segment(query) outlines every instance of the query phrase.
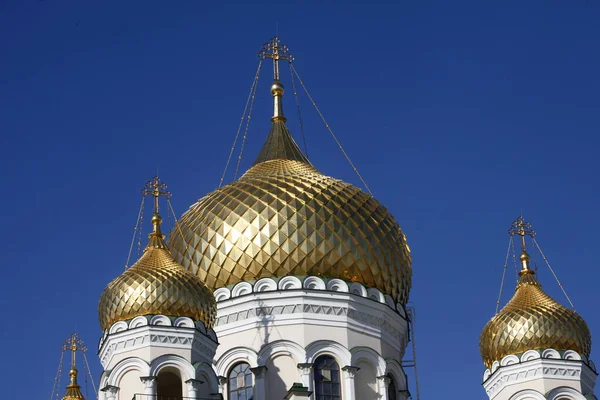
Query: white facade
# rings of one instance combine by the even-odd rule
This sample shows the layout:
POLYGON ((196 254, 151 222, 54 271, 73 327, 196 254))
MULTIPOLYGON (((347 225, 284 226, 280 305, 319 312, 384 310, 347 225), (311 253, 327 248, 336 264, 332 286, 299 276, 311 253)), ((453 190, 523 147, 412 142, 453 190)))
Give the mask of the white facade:
POLYGON ((100 380, 100 400, 155 400, 159 396, 175 396, 202 399, 219 399, 217 378, 212 367, 215 350, 218 344, 214 330, 206 329, 201 322, 194 323, 190 318, 184 317, 172 319, 162 315, 156 315, 151 317, 141 316, 127 322, 121 321, 114 324, 105 333, 99 345, 99 355, 104 371, 100 380))
POLYGON ((222 288, 215 291, 218 310, 215 328, 220 343, 215 358, 216 373, 221 377, 221 392, 225 399, 229 400, 229 372, 240 363, 248 364, 254 374, 254 400, 283 399, 295 383, 300 383, 311 392, 316 392, 314 363, 322 354, 332 357, 339 366, 341 395, 343 400, 388 399, 388 384, 393 380, 397 399, 408 398, 406 377, 400 365, 408 340, 408 324, 403 306, 394 304, 390 296, 385 296, 377 289, 367 289, 359 283, 348 284, 340 279, 325 280, 318 277, 297 278, 290 276, 279 279, 264 278, 255 283, 241 282, 230 289, 222 288))
POLYGON ((593 393, 595 382, 597 375, 593 362, 573 351, 560 352, 553 349, 547 349, 542 351, 530 350, 519 356, 515 355, 505 356, 500 362, 495 361, 490 369, 486 369, 483 378, 483 385, 490 400, 575 400, 596 399, 593 393))

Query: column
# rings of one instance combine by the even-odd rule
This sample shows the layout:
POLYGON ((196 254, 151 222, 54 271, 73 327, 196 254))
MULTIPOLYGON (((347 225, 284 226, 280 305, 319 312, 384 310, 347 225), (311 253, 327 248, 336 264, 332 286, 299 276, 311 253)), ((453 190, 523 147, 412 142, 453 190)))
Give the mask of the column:
POLYGON ((148 376, 144 377, 140 377, 143 386, 144 392, 145 397, 149 400, 156 398, 157 394, 157 378, 154 376, 148 376))
POLYGON ((378 384, 379 389, 378 392, 380 396, 381 399, 387 400, 388 398, 388 387, 390 382, 390 378, 389 377, 384 375, 385 376, 381 376, 377 377, 379 385, 378 384))
POLYGON ((199 380, 195 379, 190 379, 186 381, 185 382, 187 386, 187 396, 191 398, 191 399, 195 399, 200 398, 200 387, 203 382, 199 380))
POLYGON ((227 377, 223 376, 218 376, 219 386, 219 391, 222 395, 224 399, 227 399, 227 384, 228 380, 227 377))
POLYGON ((356 372, 361 368, 350 366, 345 366, 341 369, 344 373, 344 381, 343 379, 344 387, 344 400, 355 400, 355 384, 354 380, 356 372))
POLYGON ((254 375, 254 396, 255 394, 254 400, 266 400, 266 391, 265 382, 267 367, 265 366, 259 366, 251 369, 254 375))
POLYGON ((116 400, 117 392, 118 394, 119 388, 117 387, 108 385, 108 386, 105 387, 99 390, 106 393, 106 400, 116 400))
POLYGON ((303 385, 308 388, 308 390, 312 392, 314 389, 313 385, 314 383, 312 372, 313 364, 311 363, 299 363, 297 366, 300 371, 303 385))

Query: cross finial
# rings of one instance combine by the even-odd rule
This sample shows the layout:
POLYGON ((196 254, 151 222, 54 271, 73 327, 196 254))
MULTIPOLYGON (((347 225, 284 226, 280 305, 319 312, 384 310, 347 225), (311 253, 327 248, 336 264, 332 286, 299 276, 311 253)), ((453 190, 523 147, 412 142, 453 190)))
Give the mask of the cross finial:
POLYGON ((71 336, 65 340, 65 342, 62 346, 63 351, 66 350, 70 350, 72 353, 72 368, 74 368, 76 363, 76 352, 79 351, 86 352, 87 348, 84 344, 82 339, 78 336, 76 332, 73 332, 71 336))
POLYGON ((158 200, 160 196, 166 197, 168 200, 171 196, 171 192, 167 191, 167 186, 163 181, 162 183, 158 176, 154 176, 151 180, 147 182, 142 192, 142 196, 151 195, 154 197, 154 214, 158 215, 159 208, 159 204, 158 200))
POLYGON ((516 234, 521 237, 521 242, 522 250, 521 254, 520 259, 522 263, 522 273, 529 270, 529 256, 526 251, 526 247, 525 236, 535 237, 536 233, 532 228, 532 226, 529 222, 525 221, 523 216, 519 215, 515 221, 513 221, 509 230, 508 233, 512 236, 516 234))
POLYGON ((281 45, 280 39, 276 35, 268 42, 264 44, 258 54, 259 58, 263 60, 267 58, 273 59, 274 73, 274 80, 279 81, 279 60, 286 60, 291 64, 295 58, 289 53, 289 48, 285 45, 281 45))

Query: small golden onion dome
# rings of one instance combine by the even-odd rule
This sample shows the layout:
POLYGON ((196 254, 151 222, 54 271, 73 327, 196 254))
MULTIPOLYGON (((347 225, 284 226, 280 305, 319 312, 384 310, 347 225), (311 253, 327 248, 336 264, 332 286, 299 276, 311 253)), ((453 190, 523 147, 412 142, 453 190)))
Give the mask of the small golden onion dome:
POLYGON ((69 370, 70 382, 66 389, 65 395, 62 398, 62 400, 85 400, 81 392, 80 387, 77 382, 77 376, 78 372, 76 368, 72 365, 70 372, 69 370))
POLYGON ((161 218, 156 212, 152 219, 154 231, 149 237, 150 241, 143 254, 137 262, 109 284, 102 294, 98 308, 100 323, 103 330, 108 328, 117 321, 128 320, 137 316, 161 314, 172 317, 189 317, 197 321, 201 321, 209 328, 213 327, 216 315, 216 303, 213 294, 198 277, 185 269, 174 260, 164 240, 164 236, 160 230, 161 218))
MULTIPOLYGON (((174 258, 186 268, 199 276, 212 290, 242 281, 253 281, 264 277, 303 276, 313 275, 361 283, 381 290, 403 304, 408 300, 412 276, 410 251, 400 227, 388 210, 370 195, 343 181, 323 175, 312 166, 292 138, 282 118, 272 118, 273 125, 265 143, 252 167, 237 181, 222 187, 202 198, 181 217, 177 229, 183 234, 172 234, 169 239, 174 258)), ((275 92, 280 91, 276 81, 273 87, 275 92)))
POLYGON ((544 292, 534 275, 534 271, 528 268, 529 257, 524 250, 520 258, 523 265, 515 293, 505 307, 488 322, 481 333, 480 342, 480 350, 483 361, 487 368, 491 368, 493 361, 500 361, 504 356, 521 354, 528 350, 546 349, 550 348, 561 351, 571 350, 588 357, 591 351, 591 335, 587 324, 576 312, 561 305, 544 292))

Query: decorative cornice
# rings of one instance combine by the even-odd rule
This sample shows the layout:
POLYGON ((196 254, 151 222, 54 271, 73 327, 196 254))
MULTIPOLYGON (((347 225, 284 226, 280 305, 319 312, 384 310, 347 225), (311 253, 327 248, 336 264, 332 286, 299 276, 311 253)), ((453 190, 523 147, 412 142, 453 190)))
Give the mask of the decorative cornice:
POLYGON ((324 315, 347 317, 360 323, 372 326, 387 333, 397 340, 401 341, 405 336, 386 319, 367 312, 360 311, 352 308, 340 306, 311 304, 287 304, 289 305, 265 306, 253 307, 228 314, 218 316, 214 326, 218 328, 228 324, 253 318, 262 318, 283 315, 303 314, 324 315))
POLYGON ((202 359, 212 360, 217 346, 216 335, 212 329, 206 330, 203 324, 199 320, 196 324, 189 318, 183 317, 172 320, 162 315, 157 315, 150 317, 137 317, 130 321, 121 321, 114 324, 106 332, 100 343, 100 347, 98 353, 102 364, 106 369, 114 355, 123 353, 150 346, 176 348, 188 350, 197 355, 202 359))
POLYGON ((565 381, 580 381, 583 389, 593 390, 597 374, 582 356, 572 351, 559 352, 553 349, 533 350, 524 353, 519 356, 513 355, 506 356, 499 362, 495 362, 491 369, 485 371, 483 385, 490 399, 497 395, 500 391, 509 386, 540 379, 549 379, 565 381))
POLYGON ((330 279, 314 276, 302 277, 287 276, 280 278, 263 278, 253 283, 249 282, 240 282, 230 287, 222 287, 215 290, 214 295, 217 303, 253 293, 272 291, 307 290, 314 290, 346 293, 370 299, 379 303, 385 304, 390 308, 406 319, 406 312, 404 306, 399 303, 395 303, 389 294, 385 294, 376 288, 368 288, 358 282, 349 282, 339 279, 330 279))

